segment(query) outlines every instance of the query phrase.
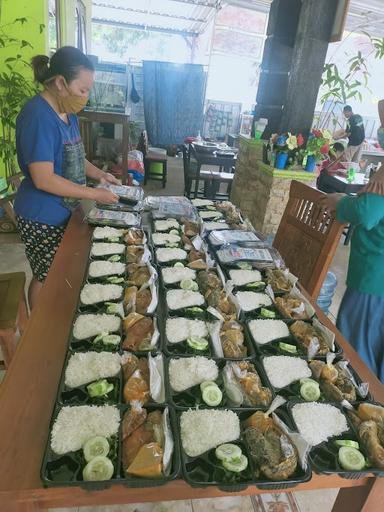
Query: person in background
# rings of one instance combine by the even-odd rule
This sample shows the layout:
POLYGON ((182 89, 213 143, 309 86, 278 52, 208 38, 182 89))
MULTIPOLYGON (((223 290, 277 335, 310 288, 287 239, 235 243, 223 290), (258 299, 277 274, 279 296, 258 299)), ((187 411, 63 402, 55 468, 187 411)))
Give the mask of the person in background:
POLYGON ((321 200, 323 208, 331 212, 336 212, 336 217, 340 222, 353 224, 354 229, 351 241, 351 247, 347 278, 347 287, 341 302, 336 325, 343 335, 350 343, 371 370, 376 374, 380 381, 384 383, 384 237, 384 168, 381 168, 357 196, 346 196, 342 194, 329 194, 321 200))
POLYGON ((343 113, 347 121, 347 125, 345 130, 343 134, 340 134, 338 138, 348 137, 348 145, 345 152, 346 161, 353 162, 359 162, 363 143, 365 138, 365 131, 363 119, 359 114, 354 114, 351 106, 347 105, 343 108, 343 113))
POLYGON ((61 241, 72 211, 78 206, 81 199, 89 199, 104 203, 114 203, 118 201, 118 197, 106 188, 91 188, 86 186, 86 177, 104 183, 119 184, 111 174, 101 171, 85 159, 84 149, 80 136, 78 121, 76 114, 85 107, 94 79, 94 67, 90 60, 79 50, 73 47, 62 47, 50 58, 40 55, 32 59, 35 81, 43 85, 43 91, 27 102, 17 117, 16 126, 16 146, 18 162, 24 177, 16 196, 14 206, 18 227, 33 274, 28 294, 30 308, 34 308, 38 296, 61 241))
POLYGON ((317 179, 316 185, 318 189, 326 193, 331 193, 334 189, 330 189, 328 185, 324 179, 324 174, 333 175, 341 175, 345 176, 346 170, 344 166, 341 162, 345 161, 344 146, 341 142, 336 142, 331 146, 329 153, 329 158, 325 160, 321 163, 320 169, 320 173, 317 179))

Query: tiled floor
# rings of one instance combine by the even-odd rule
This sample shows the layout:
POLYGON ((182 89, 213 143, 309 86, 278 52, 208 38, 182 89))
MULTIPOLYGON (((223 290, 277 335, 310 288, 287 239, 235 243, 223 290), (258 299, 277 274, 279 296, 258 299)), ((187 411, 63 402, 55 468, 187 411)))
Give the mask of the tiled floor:
MULTIPOLYGON (((257 496, 245 497, 236 496, 224 498, 163 502, 99 507, 80 507, 50 510, 56 512, 221 512, 330 512, 337 494, 337 489, 317 491, 275 494, 265 494, 257 496)), ((0 235, 0 273, 19 271, 25 271, 29 282, 31 273, 24 254, 23 246, 18 239, 17 235, 0 235)), ((168 168, 168 182, 167 187, 163 189, 160 182, 150 181, 145 188, 146 194, 159 195, 179 195, 183 193, 183 181, 182 158, 169 159, 168 168)), ((349 248, 342 245, 341 242, 334 259, 331 269, 337 276, 338 284, 331 310, 332 315, 336 316, 338 307, 345 288, 344 284, 349 248)))

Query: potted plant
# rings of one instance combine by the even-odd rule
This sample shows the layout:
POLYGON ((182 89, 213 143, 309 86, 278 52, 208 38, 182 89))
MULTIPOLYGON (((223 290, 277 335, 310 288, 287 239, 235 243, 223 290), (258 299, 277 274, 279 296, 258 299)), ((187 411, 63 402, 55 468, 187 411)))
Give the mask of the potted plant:
POLYGON ((295 163, 299 149, 303 144, 304 140, 301 134, 297 136, 292 134, 290 132, 280 135, 275 135, 271 137, 273 142, 276 155, 275 162, 275 167, 278 169, 284 169, 291 166, 295 163))
POLYGON ((303 162, 306 171, 311 172, 315 170, 316 165, 324 156, 328 154, 330 149, 330 145, 332 141, 332 136, 329 131, 325 130, 320 130, 314 129, 308 138, 305 151, 306 157, 303 162))
MULTIPOLYGON (((16 149, 14 135, 16 118, 25 102, 37 92, 37 90, 33 82, 32 75, 29 62, 26 61, 23 54, 25 48, 32 48, 32 46, 28 41, 12 37, 12 25, 28 23, 28 18, 16 18, 14 22, 9 24, 0 26, 0 50, 3 49, 0 54, 0 158, 4 164, 6 181, 8 186, 10 178, 19 172, 16 163, 16 149)), ((40 34, 44 29, 44 24, 39 26, 40 34)))

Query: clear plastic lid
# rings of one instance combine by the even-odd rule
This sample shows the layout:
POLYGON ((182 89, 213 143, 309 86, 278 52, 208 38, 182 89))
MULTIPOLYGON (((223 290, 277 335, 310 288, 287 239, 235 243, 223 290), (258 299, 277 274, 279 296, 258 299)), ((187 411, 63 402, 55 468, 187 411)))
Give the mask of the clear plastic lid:
POLYGON ((144 190, 140 187, 128 186, 122 185, 102 184, 97 188, 104 188, 109 190, 115 194, 119 196, 121 202, 126 202, 130 204, 135 204, 143 200, 144 196, 144 190))
POLYGON ((214 230, 209 235, 209 240, 214 246, 218 246, 227 244, 231 244, 253 242, 260 242, 261 240, 255 233, 251 231, 233 230, 214 230))
POLYGON ((141 217, 134 213, 122 211, 103 210, 95 207, 91 209, 91 210, 86 217, 86 219, 89 224, 100 225, 106 225, 122 227, 129 226, 136 227, 140 226, 141 222, 141 217))

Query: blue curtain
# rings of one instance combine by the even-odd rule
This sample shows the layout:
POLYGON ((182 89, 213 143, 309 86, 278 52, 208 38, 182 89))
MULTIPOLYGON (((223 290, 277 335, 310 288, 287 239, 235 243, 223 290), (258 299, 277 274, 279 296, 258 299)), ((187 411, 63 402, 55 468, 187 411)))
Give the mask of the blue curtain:
POLYGON ((143 94, 145 121, 150 144, 154 146, 165 146, 171 144, 180 144, 188 136, 196 136, 202 127, 205 89, 205 73, 202 65, 184 64, 180 65, 166 62, 143 61, 143 94))

